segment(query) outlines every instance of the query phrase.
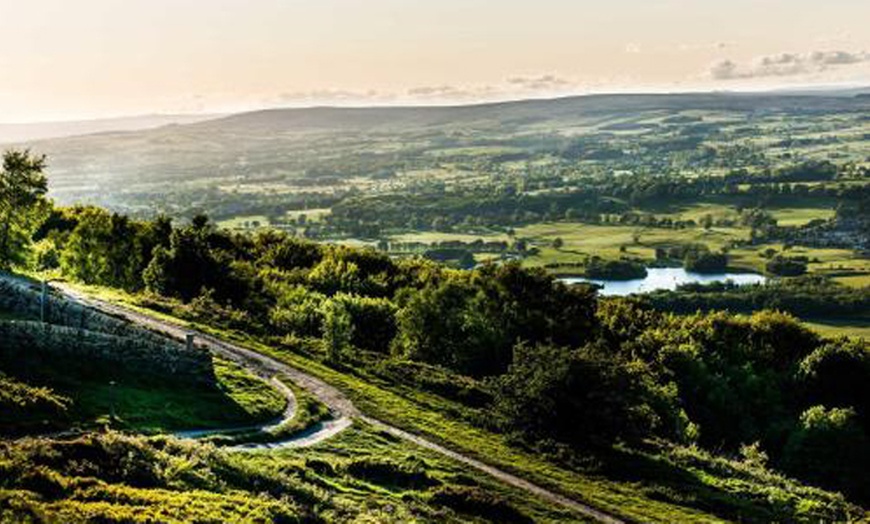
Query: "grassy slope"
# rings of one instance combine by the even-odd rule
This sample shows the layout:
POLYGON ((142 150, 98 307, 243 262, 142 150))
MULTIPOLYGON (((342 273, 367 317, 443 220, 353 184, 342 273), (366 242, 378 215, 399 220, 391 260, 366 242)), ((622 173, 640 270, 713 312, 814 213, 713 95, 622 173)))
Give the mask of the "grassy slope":
POLYGON ((526 497, 525 493, 500 485, 486 476, 359 424, 316 448, 264 453, 225 453, 211 446, 162 438, 146 439, 112 433, 88 436, 66 443, 38 440, 0 444, 0 521, 22 521, 28 512, 56 522, 330 522, 446 522, 451 523, 484 522, 546 523, 577 522, 576 516, 526 497))
POLYGON ((57 389, 75 399, 72 410, 75 420, 85 427, 109 423, 113 426, 141 432, 159 432, 192 429, 206 429, 249 424, 271 419, 279 415, 286 405, 286 399, 266 382, 234 364, 225 361, 215 360, 214 368, 217 380, 214 389, 194 388, 186 389, 173 385, 166 386, 118 381, 114 388, 108 384, 94 381, 60 380, 57 389), (114 395, 117 421, 110 422, 111 399, 114 395))
POLYGON ((216 381, 213 387, 182 387, 157 381, 140 381, 133 377, 116 377, 113 386, 109 377, 84 376, 65 367, 58 369, 49 369, 43 364, 39 370, 29 369, 20 380, 31 386, 50 389, 55 394, 69 399, 64 425, 82 428, 89 428, 106 425, 143 432, 151 432, 220 427, 249 424, 274 418, 282 412, 286 404, 284 397, 266 382, 233 364, 216 359, 214 366, 216 381), (116 417, 113 421, 111 415, 113 404, 116 417))
MULTIPOLYGON (((656 485, 657 476, 621 481, 554 464, 539 455, 513 446, 505 436, 491 433, 454 417, 455 406, 443 398, 417 390, 399 387, 387 388, 377 385, 368 378, 340 372, 302 355, 269 347, 245 335, 193 324, 196 328, 232 340, 313 374, 342 389, 366 413, 432 439, 569 496, 630 519, 647 522, 671 522, 680 521, 713 522, 737 519, 763 521, 775 518, 769 511, 767 499, 774 496, 795 508, 807 506, 808 502, 799 495, 801 486, 791 481, 771 495, 763 478, 745 479, 736 484, 719 470, 693 472, 686 469, 689 480, 678 483, 676 489, 693 491, 682 499, 675 497, 665 498, 657 489, 644 489, 656 485), (753 514, 741 513, 741 508, 752 508, 753 514)), ((135 307, 136 299, 114 290, 83 288, 103 298, 127 303, 135 307)), ((823 502, 813 501, 809 507, 819 504, 842 504, 842 499, 820 491, 823 502)), ((189 323, 137 307, 141 311, 183 324, 189 323)))

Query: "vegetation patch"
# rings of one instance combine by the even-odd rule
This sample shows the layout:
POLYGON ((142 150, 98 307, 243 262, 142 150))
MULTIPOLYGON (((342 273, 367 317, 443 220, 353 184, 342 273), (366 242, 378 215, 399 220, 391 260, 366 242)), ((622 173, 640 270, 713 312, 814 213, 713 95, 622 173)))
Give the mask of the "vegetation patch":
POLYGON ((490 521, 517 524, 528 524, 535 522, 501 498, 474 487, 445 487, 434 492, 430 499, 434 504, 446 507, 462 514, 483 518, 490 521))
POLYGON ((347 464, 345 468, 348 474, 357 478, 392 489, 404 489, 421 490, 441 483, 430 477, 426 472, 425 463, 418 460, 407 460, 401 463, 368 458, 354 460, 347 464))

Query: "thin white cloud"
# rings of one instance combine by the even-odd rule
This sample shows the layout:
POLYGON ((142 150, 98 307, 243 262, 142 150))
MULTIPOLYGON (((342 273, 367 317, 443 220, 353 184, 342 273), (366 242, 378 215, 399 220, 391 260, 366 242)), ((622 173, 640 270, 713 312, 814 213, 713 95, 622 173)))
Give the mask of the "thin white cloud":
POLYGON ((352 90, 333 88, 291 91, 264 97, 261 103, 270 106, 278 105, 295 106, 326 105, 346 105, 391 103, 458 103, 505 100, 514 98, 564 95, 582 91, 582 86, 574 81, 552 74, 508 77, 501 82, 489 84, 439 84, 415 86, 399 91, 375 90, 352 90))
POLYGON ((508 79, 508 84, 522 88, 527 90, 538 91, 556 90, 563 89, 572 85, 572 81, 550 74, 533 77, 513 77, 508 79))
POLYGON ((454 85, 447 84, 415 87, 407 90, 404 96, 412 100, 437 101, 451 102, 456 101, 497 100, 520 96, 552 95, 568 92, 578 87, 576 83, 553 74, 543 74, 535 76, 516 76, 508 78, 504 82, 496 84, 454 85))
POLYGON ((345 102, 375 100, 382 100, 392 96, 374 90, 358 91, 335 89, 316 89, 318 90, 288 92, 282 93, 277 96, 277 100, 284 103, 327 102, 345 102))
POLYGON ((760 57, 747 64, 739 64, 731 60, 723 60, 713 65, 709 72, 711 77, 716 80, 730 80, 772 77, 782 77, 806 75, 821 73, 836 68, 845 67, 870 61, 870 53, 863 51, 858 52, 838 51, 815 51, 810 53, 785 53, 760 57))

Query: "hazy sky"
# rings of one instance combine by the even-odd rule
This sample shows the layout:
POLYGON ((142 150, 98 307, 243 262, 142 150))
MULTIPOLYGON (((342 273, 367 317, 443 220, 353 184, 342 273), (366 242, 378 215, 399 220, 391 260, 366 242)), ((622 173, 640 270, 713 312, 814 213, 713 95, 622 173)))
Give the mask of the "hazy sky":
POLYGON ((445 103, 605 91, 736 89, 836 83, 870 84, 870 0, 219 0, 0 0, 0 122, 88 117, 153 112, 199 112, 324 103, 346 104, 445 103))

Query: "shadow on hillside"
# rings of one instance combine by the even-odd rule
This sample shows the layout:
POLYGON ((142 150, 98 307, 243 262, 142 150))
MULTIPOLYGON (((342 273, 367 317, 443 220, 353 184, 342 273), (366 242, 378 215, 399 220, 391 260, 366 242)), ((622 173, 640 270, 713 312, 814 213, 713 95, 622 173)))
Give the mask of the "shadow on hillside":
POLYGON ((238 372, 233 376, 229 386, 221 382, 214 368, 205 380, 193 382, 169 375, 156 375, 93 360, 87 361, 71 358, 60 358, 37 353, 21 353, 10 359, 8 352, 0 352, 0 371, 11 379, 35 388, 47 388, 55 395, 66 397, 71 401, 65 410, 45 412, 37 409, 21 412, 7 420, 0 414, 0 433, 13 434, 78 427, 84 428, 108 426, 136 431, 151 432, 217 428, 256 423, 274 417, 275 413, 252 414, 230 394, 230 389, 237 389, 240 394, 245 395, 265 386, 255 378, 238 372))
POLYGON ((701 481, 696 474, 669 462, 665 458, 654 457, 633 451, 614 449, 604 458, 600 472, 610 480, 637 484, 638 491, 648 498, 676 505, 697 509, 729 521, 746 522, 770 522, 788 520, 789 515, 779 514, 776 509, 759 503, 760 494, 752 499, 744 498, 701 481))

